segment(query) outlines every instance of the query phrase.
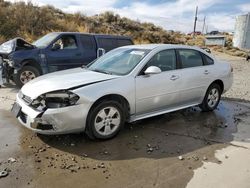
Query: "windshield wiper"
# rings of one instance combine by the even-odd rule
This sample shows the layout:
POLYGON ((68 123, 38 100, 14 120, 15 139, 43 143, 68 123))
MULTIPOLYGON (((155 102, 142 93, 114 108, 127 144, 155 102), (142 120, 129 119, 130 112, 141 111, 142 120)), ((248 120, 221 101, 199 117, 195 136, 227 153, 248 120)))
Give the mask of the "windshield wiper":
POLYGON ((91 70, 93 71, 106 74, 112 75, 112 73, 104 70, 96 69, 91 70))

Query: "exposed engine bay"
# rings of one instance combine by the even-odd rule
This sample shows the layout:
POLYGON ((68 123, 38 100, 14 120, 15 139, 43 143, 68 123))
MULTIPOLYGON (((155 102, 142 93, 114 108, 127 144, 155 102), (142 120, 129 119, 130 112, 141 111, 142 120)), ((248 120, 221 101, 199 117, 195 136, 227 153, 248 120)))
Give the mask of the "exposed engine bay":
POLYGON ((12 66, 11 62, 9 59, 9 55, 14 52, 16 51, 23 50, 28 50, 33 49, 36 47, 23 39, 21 38, 15 38, 13 39, 8 41, 0 45, 0 86, 4 84, 9 82, 9 81, 14 79, 8 75, 13 75, 14 70, 12 66))

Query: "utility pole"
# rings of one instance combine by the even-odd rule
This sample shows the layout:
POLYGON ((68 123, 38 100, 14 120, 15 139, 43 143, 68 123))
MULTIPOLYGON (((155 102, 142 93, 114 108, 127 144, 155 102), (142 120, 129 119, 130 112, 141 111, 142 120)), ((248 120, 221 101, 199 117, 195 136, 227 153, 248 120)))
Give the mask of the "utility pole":
POLYGON ((193 34, 193 38, 195 38, 196 26, 197 18, 198 10, 198 6, 196 6, 196 9, 194 23, 194 27, 193 34))
POLYGON ((206 22, 206 16, 204 16, 203 24, 202 31, 203 35, 204 33, 206 22))

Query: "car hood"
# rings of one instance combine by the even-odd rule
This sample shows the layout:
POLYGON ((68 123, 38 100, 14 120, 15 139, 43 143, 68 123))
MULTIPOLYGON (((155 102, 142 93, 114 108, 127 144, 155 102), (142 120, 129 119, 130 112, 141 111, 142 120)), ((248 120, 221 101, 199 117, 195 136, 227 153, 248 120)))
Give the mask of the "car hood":
POLYGON ((116 78, 118 78, 121 76, 111 75, 96 72, 81 68, 77 68, 75 69, 71 69, 48 74, 37 78, 29 82, 23 86, 21 90, 24 95, 26 95, 32 99, 34 99, 41 95, 49 92, 61 90, 74 89, 78 87, 83 87, 86 85, 93 84, 97 82, 108 80, 116 78))
POLYGON ((3 55, 7 55, 15 51, 22 49, 33 49, 36 47, 34 46, 23 39, 18 37, 3 43, 3 44, 0 45, 0 54, 3 55))

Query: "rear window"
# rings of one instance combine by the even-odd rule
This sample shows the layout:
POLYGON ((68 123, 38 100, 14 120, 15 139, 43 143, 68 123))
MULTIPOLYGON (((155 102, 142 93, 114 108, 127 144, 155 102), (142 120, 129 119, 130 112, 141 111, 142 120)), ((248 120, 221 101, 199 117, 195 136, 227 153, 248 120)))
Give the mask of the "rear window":
POLYGON ((132 45, 132 44, 131 40, 127 39, 117 39, 117 46, 119 47, 123 46, 132 45))
POLYGON ((203 62, 202 57, 200 53, 201 52, 199 52, 195 50, 185 49, 181 49, 179 50, 178 50, 181 60, 182 64, 182 68, 188 68, 192 67, 203 66, 203 62))
POLYGON ((98 39, 99 43, 99 47, 102 48, 104 48, 106 52, 107 52, 115 48, 117 48, 123 46, 132 45, 132 44, 131 40, 127 39, 111 38, 100 38, 98 39))
POLYGON ((115 39, 101 38, 100 38, 98 39, 99 43, 99 47, 105 49, 106 53, 107 52, 117 47, 116 42, 116 40, 115 39))
POLYGON ((95 49, 96 47, 95 42, 93 36, 85 35, 81 35, 80 38, 82 45, 84 49, 95 49))

